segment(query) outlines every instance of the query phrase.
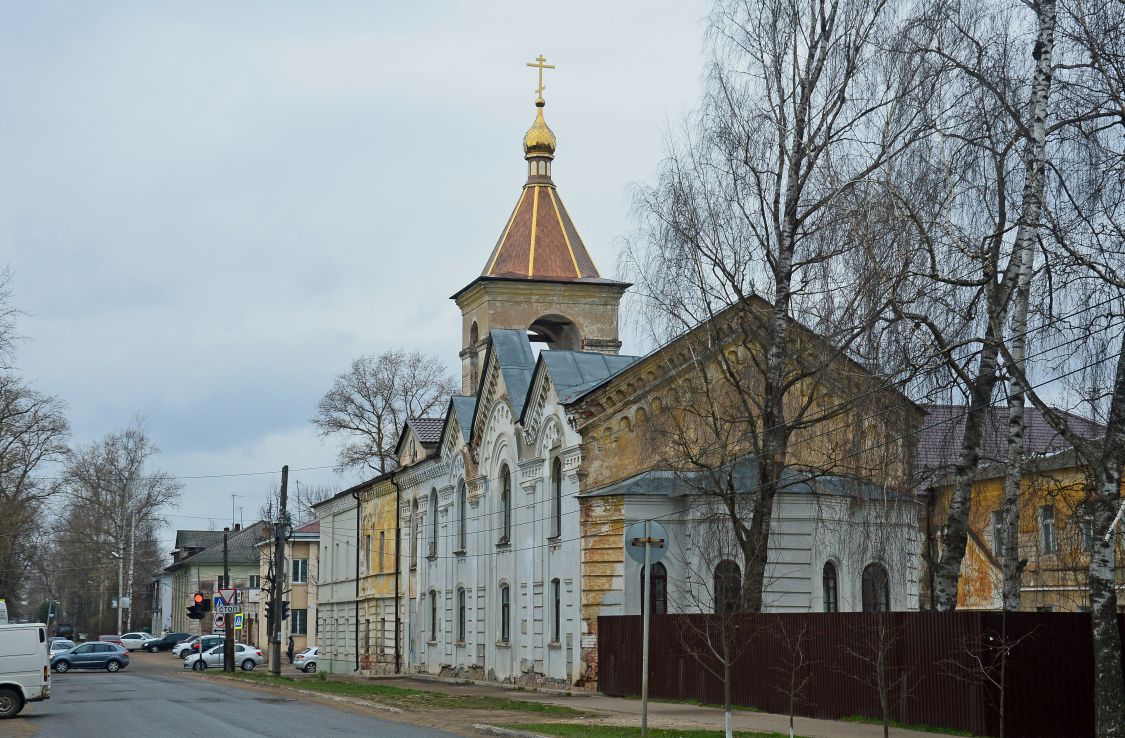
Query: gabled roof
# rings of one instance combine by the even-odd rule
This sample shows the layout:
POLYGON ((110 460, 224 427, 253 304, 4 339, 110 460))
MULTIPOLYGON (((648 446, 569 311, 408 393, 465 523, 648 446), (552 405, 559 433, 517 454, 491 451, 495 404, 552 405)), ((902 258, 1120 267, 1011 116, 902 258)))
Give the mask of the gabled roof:
POLYGON ((527 420, 524 416, 533 401, 535 391, 541 384, 538 378, 543 371, 549 376, 561 403, 565 404, 576 398, 588 389, 611 377, 637 361, 639 357, 623 355, 612 355, 594 352, 563 350, 545 350, 540 352, 532 377, 529 392, 519 417, 521 423, 527 420))
MULTIPOLYGON (((952 471, 958 461, 968 408, 963 405, 926 405, 927 415, 919 432, 916 456, 918 469, 924 481, 932 481, 952 471)), ((980 446, 980 467, 1006 462, 1007 457, 1009 408, 1005 405, 987 407, 980 446)), ((1025 425, 1024 438, 1025 454, 1029 456, 1049 455, 1070 449, 1070 444, 1052 428, 1039 410, 1029 403, 1024 410, 1025 425)), ((1065 417, 1072 430, 1083 437, 1093 439, 1103 436, 1106 428, 1097 422, 1063 410, 1056 410, 1065 417)))
POLYGON ((406 418, 395 446, 395 456, 401 458, 403 445, 408 435, 413 434, 429 456, 437 449, 436 445, 440 443, 444 417, 433 418, 429 417, 406 418))
POLYGON ((579 396, 588 389, 613 376, 636 362, 640 357, 625 355, 612 355, 594 352, 559 350, 548 350, 540 353, 539 359, 546 367, 559 395, 560 401, 565 403, 579 396))
POLYGON ((176 534, 175 548, 178 550, 195 549, 203 549, 217 542, 221 542, 222 536, 222 531, 208 530, 178 530, 176 534))
POLYGON ((471 436, 471 426, 477 402, 477 398, 473 396, 452 395, 443 422, 441 437, 444 438, 447 429, 452 418, 456 417, 461 433, 463 443, 468 444, 471 436))
MULTIPOLYGON (((481 376, 481 387, 486 380, 491 363, 495 362, 501 375, 509 400, 513 416, 518 418, 521 414, 536 363, 526 331, 511 329, 492 329, 481 376)), ((471 424, 475 425, 476 412, 480 409, 479 401, 474 409, 474 418, 471 424)), ((481 393, 478 387, 478 399, 481 393)))
MULTIPOLYGON (((233 565, 250 564, 258 564, 259 560, 258 545, 264 534, 266 522, 260 521, 236 531, 230 531, 227 544, 228 554, 228 562, 233 565)), ((209 564, 223 564, 223 531, 217 531, 218 537, 217 542, 192 555, 180 560, 165 568, 165 571, 171 571, 186 565, 209 564)))
POLYGON ((413 430, 422 444, 435 444, 440 442, 441 430, 444 423, 444 418, 440 417, 418 417, 414 418, 409 418, 405 421, 413 430))

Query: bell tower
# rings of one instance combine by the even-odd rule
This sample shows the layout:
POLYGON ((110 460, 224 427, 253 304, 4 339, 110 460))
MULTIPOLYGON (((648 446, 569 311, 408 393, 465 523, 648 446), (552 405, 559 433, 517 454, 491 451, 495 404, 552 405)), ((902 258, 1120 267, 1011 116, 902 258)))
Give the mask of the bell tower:
POLYGON ((544 119, 543 69, 554 69, 541 54, 530 66, 539 69, 535 119, 523 140, 524 158, 527 163, 527 179, 481 275, 452 297, 462 312, 462 358, 463 393, 475 394, 490 329, 527 329, 530 339, 548 349, 564 349, 616 354, 620 348, 618 322, 620 300, 629 284, 601 278, 561 199, 552 178, 552 165, 558 141, 544 119))

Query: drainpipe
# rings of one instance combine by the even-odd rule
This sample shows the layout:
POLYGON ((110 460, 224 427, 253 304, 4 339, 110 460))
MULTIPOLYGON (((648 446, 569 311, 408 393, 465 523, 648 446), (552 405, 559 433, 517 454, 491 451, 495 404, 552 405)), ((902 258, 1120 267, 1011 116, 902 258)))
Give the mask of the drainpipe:
POLYGON ((361 520, 358 491, 353 491, 351 496, 355 499, 357 506, 356 510, 357 520, 356 524, 355 565, 355 631, 354 635, 355 643, 355 663, 353 672, 360 670, 360 651, 359 636, 360 632, 359 621, 360 572, 360 565, 361 520))
POLYGON ((390 480, 395 488, 395 535, 394 606, 394 623, 395 635, 394 640, 395 674, 401 673, 400 632, 400 556, 401 522, 400 506, 401 502, 401 489, 395 475, 393 473, 390 480))

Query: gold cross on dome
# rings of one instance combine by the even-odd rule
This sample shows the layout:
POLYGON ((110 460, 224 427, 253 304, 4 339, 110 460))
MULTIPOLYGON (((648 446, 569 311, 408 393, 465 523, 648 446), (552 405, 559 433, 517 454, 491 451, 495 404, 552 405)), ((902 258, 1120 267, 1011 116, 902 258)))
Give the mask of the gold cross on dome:
POLYGON ((554 69, 555 65, 548 65, 544 56, 540 54, 533 63, 527 63, 526 66, 538 69, 537 103, 543 101, 542 93, 545 88, 543 84, 543 69, 554 69))

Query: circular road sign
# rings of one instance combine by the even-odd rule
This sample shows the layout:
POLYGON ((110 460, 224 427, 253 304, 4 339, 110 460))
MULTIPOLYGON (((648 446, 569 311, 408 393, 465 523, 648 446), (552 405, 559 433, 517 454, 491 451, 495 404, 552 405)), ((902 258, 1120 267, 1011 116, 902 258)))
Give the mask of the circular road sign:
MULTIPOLYGON (((630 557, 643 565, 645 561, 645 551, 646 521, 638 521, 627 528, 624 535, 624 542, 625 548, 630 557)), ((647 521, 648 525, 649 555, 649 564, 659 562, 667 552, 669 538, 666 529, 659 523, 655 521, 647 521)))

